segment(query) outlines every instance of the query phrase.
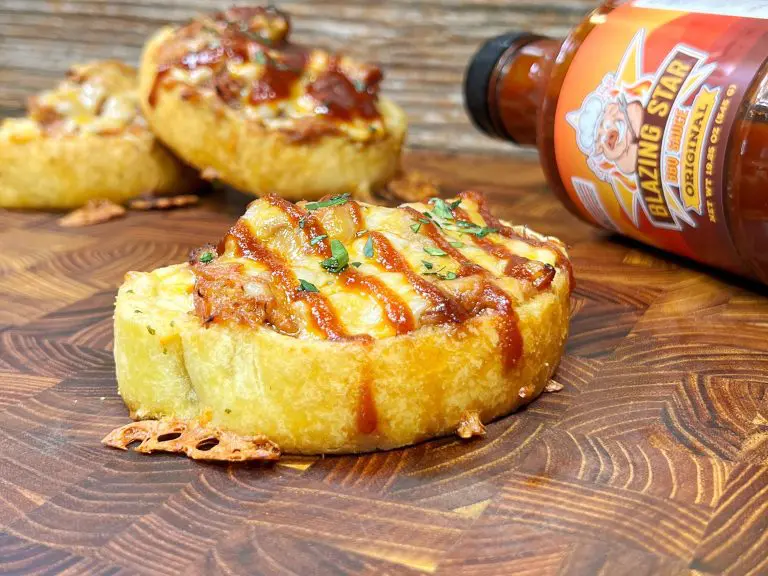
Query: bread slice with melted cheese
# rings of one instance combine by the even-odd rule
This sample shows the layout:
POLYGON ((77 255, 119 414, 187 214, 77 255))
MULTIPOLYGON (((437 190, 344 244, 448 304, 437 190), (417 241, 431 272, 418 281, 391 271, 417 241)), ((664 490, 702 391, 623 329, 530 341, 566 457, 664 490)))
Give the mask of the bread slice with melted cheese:
POLYGON ((98 198, 119 202, 144 194, 167 194, 188 192, 197 186, 198 180, 192 171, 177 160, 153 136, 141 114, 138 97, 136 70, 118 61, 102 61, 72 67, 67 76, 55 89, 44 92, 30 99, 28 116, 8 119, 0 123, 0 207, 65 209, 81 206, 89 200, 98 198))
POLYGON ((292 204, 274 194, 254 202, 217 248, 200 249, 191 261, 145 273, 130 272, 118 293, 115 316, 115 353, 119 390, 134 419, 177 419, 205 423, 234 434, 266 436, 285 452, 307 454, 387 449, 454 432, 464 417, 476 411, 484 423, 512 411, 538 397, 558 364, 566 337, 569 316, 570 266, 563 243, 521 227, 513 227, 491 215, 481 195, 470 191, 453 200, 388 208, 359 203, 340 195, 321 202, 292 204))
POLYGON ((380 69, 320 50, 289 43, 290 23, 288 16, 272 8, 237 8, 198 18, 179 28, 166 27, 157 32, 145 47, 140 70, 142 106, 154 132, 183 159, 209 176, 257 196, 272 192, 291 199, 315 199, 324 195, 353 191, 356 197, 364 198, 390 180, 398 170, 407 123, 403 110, 379 94, 380 69))

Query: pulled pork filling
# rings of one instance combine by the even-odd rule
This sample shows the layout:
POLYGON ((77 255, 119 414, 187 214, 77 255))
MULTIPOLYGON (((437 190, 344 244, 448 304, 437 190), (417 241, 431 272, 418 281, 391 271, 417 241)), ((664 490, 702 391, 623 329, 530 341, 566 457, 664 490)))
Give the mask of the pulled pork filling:
POLYGON ((385 134, 385 129, 377 104, 382 73, 378 67, 356 62, 345 56, 294 44, 289 41, 290 19, 285 13, 270 7, 239 7, 196 19, 176 31, 158 50, 156 80, 148 101, 155 106, 160 91, 179 83, 186 88, 181 93, 186 100, 202 95, 213 96, 230 108, 238 110, 250 120, 259 122, 269 128, 284 131, 293 139, 310 139, 328 132, 339 132, 359 141, 371 141, 385 134))
POLYGON ((136 90, 136 71, 131 67, 117 61, 105 61, 71 67, 66 79, 53 89, 28 98, 28 117, 7 119, 0 129, 0 134, 16 141, 23 141, 43 137, 62 137, 80 134, 94 134, 104 136, 146 132, 146 123, 140 111, 139 99, 136 90))
POLYGON ((206 324, 230 321, 252 327, 268 323, 279 331, 288 334, 295 334, 299 328, 288 306, 281 302, 280 298, 272 288, 267 278, 250 276, 244 273, 243 264, 208 262, 199 261, 192 266, 196 279, 194 295, 195 314, 206 324))

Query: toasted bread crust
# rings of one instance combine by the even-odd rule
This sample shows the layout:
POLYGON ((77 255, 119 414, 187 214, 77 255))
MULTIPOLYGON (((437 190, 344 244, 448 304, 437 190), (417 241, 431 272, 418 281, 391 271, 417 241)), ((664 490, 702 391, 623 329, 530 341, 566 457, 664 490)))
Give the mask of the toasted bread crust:
POLYGON ((543 391, 560 358, 567 333, 571 280, 563 244, 523 228, 481 229, 476 195, 467 195, 451 220, 439 220, 450 205, 421 205, 392 209, 364 205, 325 207, 312 212, 268 199, 256 201, 226 239, 223 253, 207 265, 199 260, 146 273, 130 273, 118 296, 115 317, 115 357, 120 392, 135 419, 204 419, 220 429, 243 435, 263 434, 289 453, 358 452, 392 448, 455 432, 472 412, 484 423, 529 403, 543 391), (210 266, 208 275, 236 273, 229 263, 238 264, 241 281, 224 284, 236 301, 259 312, 246 319, 211 308, 201 315, 195 303, 215 287, 199 292, 200 266, 210 266), (325 232, 343 239, 351 262, 359 261, 360 267, 339 273, 327 271, 325 239, 310 243, 322 220, 325 232), (268 321, 269 293, 285 293, 287 311, 292 315, 296 333, 287 334, 268 321), (421 214, 431 208, 446 239, 444 254, 435 249, 434 225, 415 226, 411 211, 421 214), (370 242, 376 254, 363 246, 377 234, 400 246, 401 271, 390 265, 395 260, 380 252, 383 244, 370 242), (546 284, 505 263, 526 260, 532 269, 553 270, 546 284), (366 293, 351 279, 377 277, 389 290, 366 293), (344 228, 348 214, 358 209, 365 216, 357 231, 344 228), (238 233, 251 228, 251 249, 240 248, 238 233), (412 318, 403 323, 395 303, 403 302, 412 318), (458 225, 460 213, 478 223, 476 228, 458 225), (494 286, 493 300, 483 304, 482 295, 489 286, 494 286), (282 264, 269 255, 271 250, 291 257, 282 264), (295 215, 305 219, 304 228, 292 227, 295 215), (336 319, 320 318, 329 309, 336 319), (458 305, 455 315, 445 310, 458 305))
POLYGON ((192 171, 169 153, 148 130, 141 117, 135 94, 136 75, 133 69, 124 64, 108 61, 76 67, 57 89, 30 99, 30 117, 22 119, 8 119, 0 129, 0 207, 14 208, 67 209, 81 206, 91 199, 102 199, 120 203, 130 198, 147 194, 163 195, 193 190, 199 182, 192 171), (91 94, 77 96, 79 84, 94 76, 101 92, 97 102, 89 100, 91 94))
POLYGON ((43 139, 20 143, 0 142, 0 206, 10 208, 65 209, 78 207, 93 199, 105 199, 120 203, 132 198, 147 194, 164 195, 194 190, 198 187, 198 181, 193 172, 178 162, 150 133, 128 137, 81 135, 58 139, 43 139))

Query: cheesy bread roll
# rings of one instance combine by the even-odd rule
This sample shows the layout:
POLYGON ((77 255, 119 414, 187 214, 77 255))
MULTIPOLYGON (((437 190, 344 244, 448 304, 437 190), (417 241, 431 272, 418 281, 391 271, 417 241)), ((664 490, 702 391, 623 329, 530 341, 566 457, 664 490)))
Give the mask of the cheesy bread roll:
MULTIPOLYGON (((115 317, 115 356, 119 390, 134 420, 155 419, 210 426, 230 434, 267 439, 285 452, 301 454, 355 452, 394 448, 457 431, 471 414, 483 423, 509 413, 539 396, 559 362, 566 338, 569 315, 570 264, 562 242, 494 218, 480 194, 468 191, 456 199, 388 208, 356 202, 345 195, 295 205, 274 194, 255 201, 218 246, 197 250, 191 261, 145 273, 129 273, 117 299, 115 317)), ((121 446, 119 429, 111 438, 113 445, 121 446)), ((162 436, 152 447, 163 450, 162 436)))
POLYGON ((256 196, 272 192, 291 199, 317 199, 325 194, 348 193, 365 198, 370 191, 384 185, 397 172, 407 121, 401 109, 378 93, 382 72, 375 66, 358 63, 347 57, 289 43, 290 23, 287 15, 273 8, 236 8, 196 19, 181 28, 162 28, 146 45, 140 69, 142 106, 153 131, 182 158, 205 174, 256 196))
POLYGON ((174 158, 153 136, 141 114, 137 89, 137 77, 135 69, 116 61, 102 61, 73 67, 65 80, 54 89, 29 98, 27 117, 7 119, 0 124, 0 207, 13 208, 66 209, 80 206, 92 199, 104 199, 120 203, 129 198, 147 194, 161 195, 189 191, 197 186, 198 180, 193 171, 174 158))

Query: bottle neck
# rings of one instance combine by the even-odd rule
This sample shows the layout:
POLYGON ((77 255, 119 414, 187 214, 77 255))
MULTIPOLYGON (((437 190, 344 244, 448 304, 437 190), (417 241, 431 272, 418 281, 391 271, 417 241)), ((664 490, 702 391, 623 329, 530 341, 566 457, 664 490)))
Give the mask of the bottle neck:
POLYGON ((530 35, 522 38, 508 49, 500 58, 491 76, 487 94, 490 119, 497 137, 510 140, 521 146, 535 146, 537 142, 537 123, 541 107, 546 91, 551 69, 559 52, 562 41, 538 36, 530 35))

